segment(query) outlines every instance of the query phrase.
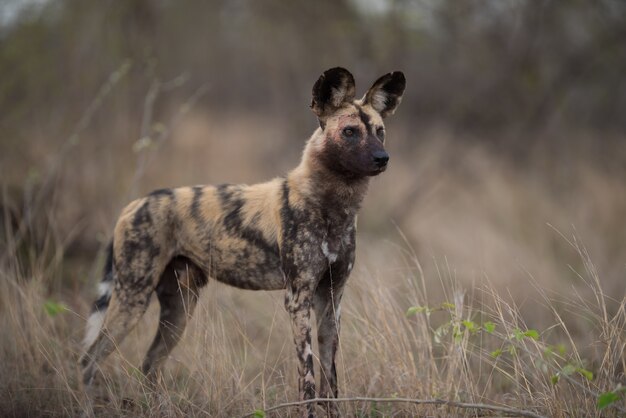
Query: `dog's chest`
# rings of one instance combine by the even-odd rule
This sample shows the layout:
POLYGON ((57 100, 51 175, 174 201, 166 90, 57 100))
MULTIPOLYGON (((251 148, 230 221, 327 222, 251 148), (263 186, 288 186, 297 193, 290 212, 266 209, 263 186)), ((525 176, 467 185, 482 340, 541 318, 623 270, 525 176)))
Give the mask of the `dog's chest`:
POLYGON ((334 263, 341 257, 345 256, 346 254, 354 251, 355 243, 356 215, 351 213, 347 213, 343 217, 330 217, 325 220, 321 233, 321 237, 320 248, 323 255, 329 263, 334 263))

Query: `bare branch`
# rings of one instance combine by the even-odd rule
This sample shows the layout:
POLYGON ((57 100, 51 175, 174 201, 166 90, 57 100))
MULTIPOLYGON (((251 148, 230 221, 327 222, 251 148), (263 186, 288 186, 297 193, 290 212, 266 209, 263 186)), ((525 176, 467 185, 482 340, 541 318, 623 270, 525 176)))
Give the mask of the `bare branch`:
POLYGON ((41 185, 37 189, 32 196, 27 188, 23 205, 24 215, 20 221, 13 238, 12 243, 0 260, 2 263, 8 258, 12 256, 16 247, 21 243, 24 236, 30 227, 35 216, 41 208, 45 199, 52 190, 55 183, 58 178, 58 174, 71 150, 79 144, 80 140, 80 136, 89 125, 96 113, 113 90, 116 85, 128 74, 132 66, 132 61, 127 59, 112 73, 98 91, 96 96, 85 110, 71 134, 62 145, 55 157, 48 166, 41 185))
MULTIPOLYGON (((425 400, 406 398, 381 398, 359 397, 352 397, 348 398, 318 398, 295 402, 284 403, 265 409, 264 412, 268 412, 286 408, 321 402, 345 403, 352 402, 368 402, 391 403, 408 403, 422 405, 441 405, 451 407, 466 409, 475 409, 499 412, 515 416, 535 418, 545 418, 545 416, 537 414, 531 411, 493 405, 458 402, 440 399, 431 399, 425 400)), ((254 416, 255 412, 242 416, 242 418, 254 416)))
POLYGON ((181 106, 180 109, 174 116, 168 126, 163 126, 157 132, 153 132, 153 113, 154 105, 158 97, 161 92, 171 90, 184 84, 188 78, 187 74, 183 74, 170 81, 163 83, 157 80, 153 82, 145 98, 140 138, 136 143, 135 149, 138 154, 137 159, 136 167, 130 187, 128 200, 132 200, 137 196, 140 182, 150 161, 153 156, 149 151, 159 145, 167 139, 183 118, 193 107, 197 102, 208 90, 208 84, 201 85, 181 106))

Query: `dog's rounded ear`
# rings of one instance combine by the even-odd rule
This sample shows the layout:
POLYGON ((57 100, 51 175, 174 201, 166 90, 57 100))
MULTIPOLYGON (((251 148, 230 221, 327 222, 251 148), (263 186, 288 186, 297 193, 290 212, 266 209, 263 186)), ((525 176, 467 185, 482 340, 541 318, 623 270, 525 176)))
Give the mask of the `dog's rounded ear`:
POLYGON ((355 83, 353 75, 347 70, 341 67, 337 67, 325 71, 319 78, 314 85, 312 91, 312 99, 311 108, 320 120, 324 119, 341 107, 342 103, 354 101, 355 92, 355 83))
POLYGON ((392 115, 400 103, 405 89, 406 83, 405 77, 403 73, 399 71, 395 71, 384 75, 377 80, 367 92, 362 100, 364 104, 368 104, 384 118, 389 115, 392 115))

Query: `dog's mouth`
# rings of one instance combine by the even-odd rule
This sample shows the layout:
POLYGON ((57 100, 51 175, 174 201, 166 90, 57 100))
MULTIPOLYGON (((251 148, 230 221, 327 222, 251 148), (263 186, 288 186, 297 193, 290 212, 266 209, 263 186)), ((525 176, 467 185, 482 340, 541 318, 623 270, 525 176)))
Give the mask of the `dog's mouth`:
POLYGON ((370 170, 369 176, 376 176, 382 173, 387 170, 387 165, 385 165, 381 167, 377 167, 371 171, 370 170))

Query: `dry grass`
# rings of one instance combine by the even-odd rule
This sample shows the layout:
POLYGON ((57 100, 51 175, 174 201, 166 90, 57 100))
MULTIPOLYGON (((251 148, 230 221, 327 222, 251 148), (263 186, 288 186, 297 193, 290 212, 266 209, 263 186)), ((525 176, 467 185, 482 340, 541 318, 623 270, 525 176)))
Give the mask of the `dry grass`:
MULTIPOLYGON (((596 406, 598 395, 625 383, 626 309, 623 281, 626 257, 623 222, 626 202, 622 181, 611 164, 598 164, 583 152, 572 151, 559 162, 539 153, 521 167, 478 146, 462 146, 435 132, 420 144, 390 151, 399 155, 389 173, 374 181, 361 218, 358 259, 344 298, 338 368, 342 396, 436 399, 510 406, 550 416, 618 416, 626 410, 623 398, 601 412, 596 406)), ((135 157, 120 149, 97 154, 88 142, 81 145, 50 181, 50 190, 28 218, 5 192, 0 265, 0 416, 77 416, 86 406, 77 365, 84 324, 101 260, 94 254, 126 198, 135 169, 135 157)), ((152 306, 140 325, 104 365, 93 410, 99 416, 237 416, 297 399, 294 351, 280 292, 247 292, 209 282, 183 341, 168 361, 162 384, 156 391, 145 385, 137 369, 156 328, 158 306, 152 306)), ((287 134, 261 120, 238 119, 216 131, 217 118, 189 115, 167 142, 155 152, 139 188, 226 180, 251 182, 296 164, 296 154, 277 159, 276 149, 287 143, 287 134), (263 143, 251 147, 255 125, 263 143)), ((444 406, 362 402, 340 404, 346 416, 478 416, 480 411, 444 406)), ((289 409, 280 409, 272 416, 289 416, 289 409)))

